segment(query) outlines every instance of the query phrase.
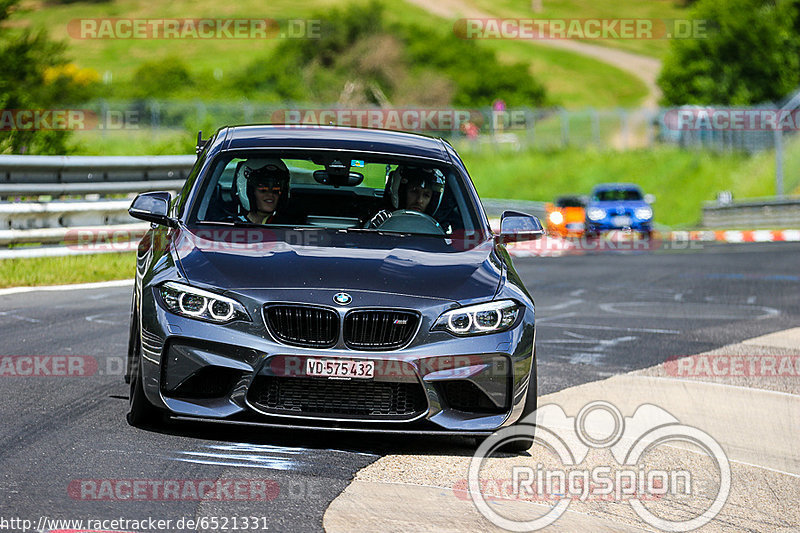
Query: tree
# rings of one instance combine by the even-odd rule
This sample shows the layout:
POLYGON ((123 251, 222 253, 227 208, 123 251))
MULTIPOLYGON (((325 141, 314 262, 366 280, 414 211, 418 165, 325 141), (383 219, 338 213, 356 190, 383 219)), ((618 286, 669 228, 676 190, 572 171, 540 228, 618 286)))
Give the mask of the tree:
MULTIPOLYGON (((8 117, 20 110, 39 110, 52 109, 58 105, 80 103, 76 101, 66 102, 64 98, 86 99, 91 91, 84 90, 93 82, 76 81, 72 69, 66 69, 65 44, 50 40, 45 31, 25 29, 21 30, 10 28, 5 24, 17 7, 19 0, 0 0, 0 56, 2 63, 0 70, 0 108, 8 117)), ((67 152, 68 130, 50 130, 16 129, 5 122, 0 128, 0 153, 62 154, 67 152)))
POLYGON ((663 92, 663 103, 667 105, 749 105, 780 100, 800 85, 800 0, 699 0, 691 12, 693 20, 705 21, 706 33, 690 39, 673 39, 658 82, 663 92))

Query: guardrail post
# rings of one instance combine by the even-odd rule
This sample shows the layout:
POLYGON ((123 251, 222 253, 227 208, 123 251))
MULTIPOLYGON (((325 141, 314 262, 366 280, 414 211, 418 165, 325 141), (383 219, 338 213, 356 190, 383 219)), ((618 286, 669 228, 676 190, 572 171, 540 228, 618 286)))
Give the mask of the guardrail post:
POLYGON ((601 146, 600 134, 599 125, 599 115, 598 111, 594 108, 589 108, 591 123, 592 137, 595 144, 599 147, 601 146))
POLYGON ((776 196, 782 197, 784 193, 783 188, 783 155, 782 128, 780 124, 776 124, 775 135, 775 147, 776 167, 775 186, 776 196))

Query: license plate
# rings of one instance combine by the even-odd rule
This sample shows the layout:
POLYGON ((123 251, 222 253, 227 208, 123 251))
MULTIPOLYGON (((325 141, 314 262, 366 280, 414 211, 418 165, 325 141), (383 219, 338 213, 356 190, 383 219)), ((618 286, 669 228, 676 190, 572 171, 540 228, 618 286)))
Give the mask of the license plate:
POLYGON ((631 218, 627 216, 616 216, 611 219, 613 225, 619 227, 627 227, 631 225, 631 218))
POLYGON ((581 231, 585 229, 585 227, 584 223, 576 222, 578 223, 570 223, 566 224, 566 228, 569 230, 579 230, 581 231))
POLYGON ((306 360, 306 375, 314 377, 347 378, 372 379, 374 374, 374 361, 366 361, 339 359, 316 359, 310 358, 306 360))

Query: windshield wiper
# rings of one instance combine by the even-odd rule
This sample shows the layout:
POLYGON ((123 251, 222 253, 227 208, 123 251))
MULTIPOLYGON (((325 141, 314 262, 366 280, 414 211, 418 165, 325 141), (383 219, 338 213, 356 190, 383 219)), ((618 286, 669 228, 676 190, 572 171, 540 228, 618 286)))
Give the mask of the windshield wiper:
POLYGON ((393 231, 389 230, 384 230, 373 228, 363 228, 354 227, 350 228, 342 228, 338 231, 344 231, 348 233, 352 232, 357 233, 374 233, 383 236, 393 236, 406 237, 416 235, 410 232, 393 231))

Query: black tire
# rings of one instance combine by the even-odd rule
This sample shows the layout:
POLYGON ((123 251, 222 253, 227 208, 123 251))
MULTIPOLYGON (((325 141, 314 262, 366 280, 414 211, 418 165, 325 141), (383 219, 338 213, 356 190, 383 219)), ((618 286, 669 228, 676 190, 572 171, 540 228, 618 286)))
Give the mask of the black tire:
POLYGON ((137 333, 134 343, 133 356, 135 359, 135 370, 131 377, 129 403, 130 407, 127 417, 127 421, 131 426, 138 427, 156 427, 162 424, 164 420, 164 416, 163 411, 152 405, 146 396, 143 388, 142 367, 142 363, 140 349, 140 338, 137 333))

